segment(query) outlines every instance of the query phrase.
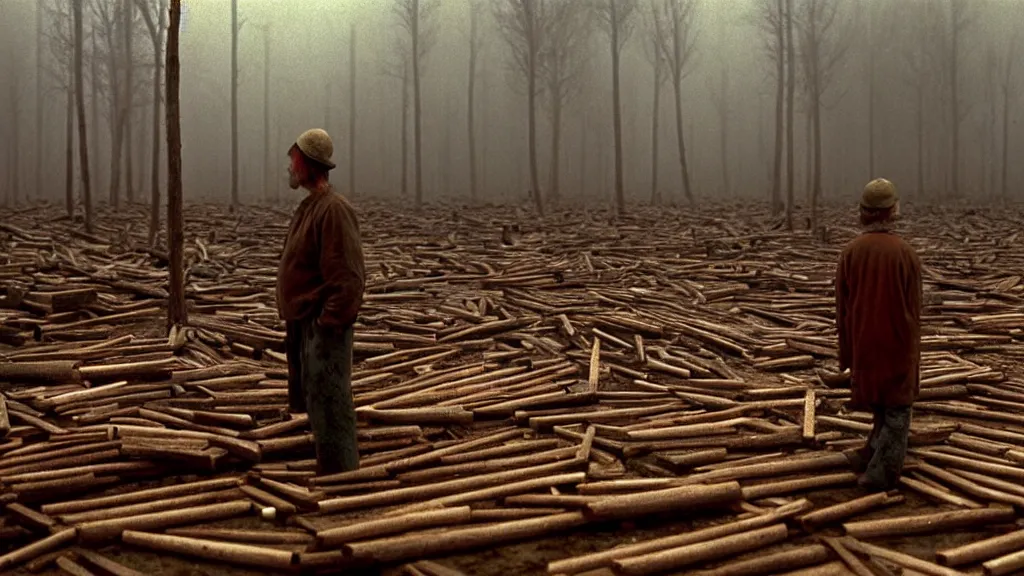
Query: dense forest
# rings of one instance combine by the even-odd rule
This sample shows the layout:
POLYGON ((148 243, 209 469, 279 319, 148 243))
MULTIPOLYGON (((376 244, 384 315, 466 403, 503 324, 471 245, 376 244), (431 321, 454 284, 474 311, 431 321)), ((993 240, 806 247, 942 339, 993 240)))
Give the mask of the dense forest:
MULTIPOLYGON (((183 188, 186 201, 261 202, 287 199, 285 152, 297 133, 311 126, 324 126, 335 139, 335 183, 353 197, 408 197, 422 203, 445 199, 543 205, 560 201, 697 203, 707 198, 776 200, 780 210, 792 190, 795 205, 853 194, 868 178, 884 174, 915 201, 951 197, 1015 198, 1024 179, 1024 166, 1009 162, 1024 140, 1018 61, 1024 6, 1020 0, 400 0, 347 2, 315 1, 183 0, 180 43, 183 188)), ((165 184, 166 142, 162 98, 168 0, 82 0, 82 82, 75 83, 74 14, 68 0, 4 0, 0 5, 0 202, 64 201, 68 185, 81 202, 80 155, 71 153, 80 120, 86 123, 93 202, 146 201, 165 184), (76 119, 75 86, 81 86, 84 117, 76 119)))

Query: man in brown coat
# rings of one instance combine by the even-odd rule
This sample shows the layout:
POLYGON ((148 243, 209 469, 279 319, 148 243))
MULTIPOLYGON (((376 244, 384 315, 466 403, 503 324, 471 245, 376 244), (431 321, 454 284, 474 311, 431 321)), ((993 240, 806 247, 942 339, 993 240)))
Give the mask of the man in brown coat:
POLYGON ((836 320, 838 332, 840 370, 851 370, 852 408, 873 411, 875 424, 865 447, 849 455, 854 468, 861 473, 858 484, 867 490, 889 490, 897 487, 907 449, 911 408, 919 392, 920 328, 922 285, 920 260, 911 246, 890 229, 899 212, 899 199, 895 187, 887 180, 877 179, 865 186, 860 205, 860 221, 865 230, 842 251, 836 274, 836 320))
POLYGON ((353 208, 329 183, 328 174, 332 168, 333 142, 324 130, 314 129, 301 134, 288 153, 290 188, 304 188, 308 193, 297 209, 286 237, 277 279, 277 303, 280 316, 286 321, 286 341, 289 370, 289 407, 292 412, 307 412, 314 437, 319 474, 330 474, 357 469, 359 464, 356 436, 356 418, 351 388, 353 328, 363 297, 365 273, 359 228, 353 208))

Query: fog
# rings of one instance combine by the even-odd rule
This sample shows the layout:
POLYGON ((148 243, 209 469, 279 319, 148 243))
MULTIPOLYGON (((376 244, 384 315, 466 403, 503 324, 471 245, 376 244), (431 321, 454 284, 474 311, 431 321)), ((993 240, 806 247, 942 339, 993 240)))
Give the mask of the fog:
MULTIPOLYGON (((952 196, 979 198, 1020 197, 1024 164, 1013 162, 1024 145, 1018 37, 1024 25, 1024 0, 792 0, 798 19, 814 3, 836 11, 830 27, 819 27, 821 69, 821 192, 823 199, 853 197, 870 177, 885 176, 915 201, 935 201, 952 196), (950 81, 956 76, 957 119, 952 118, 950 81), (954 126, 958 133, 957 155, 952 154, 954 126)), ((409 32, 401 26, 395 0, 238 0, 238 191, 242 203, 290 200, 297 194, 287 188, 284 156, 298 134, 310 127, 325 127, 334 139, 336 168, 331 177, 340 191, 357 199, 402 197, 403 62, 408 58, 409 32), (264 99, 265 54, 269 53, 269 99, 264 99), (350 77, 355 64, 354 137, 350 77), (354 30, 355 62, 349 59, 354 30)), ((468 112, 471 4, 480 3, 474 122, 478 199, 483 202, 525 204, 531 187, 526 83, 495 15, 511 0, 421 0, 421 21, 422 199, 468 201, 471 193, 468 112)), ((776 89, 771 30, 764 17, 777 0, 675 0, 694 9, 688 36, 693 48, 680 82, 681 119, 692 190, 697 199, 770 199, 775 159, 776 89)), ((65 124, 69 50, 68 0, 0 0, 0 201, 62 200, 65 187, 65 124)), ((185 0, 181 40, 181 112, 184 200, 230 202, 232 177, 231 98, 232 1, 185 0)), ((605 0, 535 0, 539 4, 578 3, 578 38, 569 61, 580 69, 570 78, 561 119, 559 186, 562 199, 602 206, 614 200, 615 180, 611 41, 597 9, 605 0)), ((94 201, 110 199, 113 140, 111 70, 124 86, 126 69, 125 44, 117 19, 127 4, 122 0, 84 0, 84 70, 94 201), (94 30, 99 41, 95 53, 90 42, 94 30), (105 28, 103 12, 115 23, 105 28)), ((666 0, 640 0, 621 53, 621 107, 624 193, 628 202, 649 202, 653 196, 652 119, 655 87, 651 54, 652 20, 647 9, 666 0)), ((142 9, 157 13, 162 0, 137 0, 131 11, 132 90, 131 133, 121 171, 118 196, 149 199, 152 164, 153 43, 142 9)), ((686 202, 679 154, 672 77, 660 86, 656 185, 662 202, 686 202)), ((807 22, 800 20, 794 33, 798 37, 794 180, 796 202, 805 202, 811 186, 810 123, 807 22)), ((545 80, 537 78, 537 177, 543 197, 551 191, 552 100, 545 80)), ((409 100, 407 195, 414 195, 413 106, 409 100)), ((166 169, 166 142, 161 128, 161 172, 166 169)))

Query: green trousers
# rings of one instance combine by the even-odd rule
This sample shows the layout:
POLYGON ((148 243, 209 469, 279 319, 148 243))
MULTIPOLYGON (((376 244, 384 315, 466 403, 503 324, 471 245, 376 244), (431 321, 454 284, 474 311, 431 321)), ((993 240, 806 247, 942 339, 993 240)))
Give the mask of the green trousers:
POLYGON ((859 480, 860 485, 871 490, 892 490, 898 487, 905 458, 907 453, 911 415, 911 407, 893 407, 883 408, 879 407, 874 409, 873 427, 865 445, 857 455, 855 468, 860 468, 864 473, 859 480))
POLYGON ((287 323, 287 353, 289 369, 289 409, 293 412, 307 412, 314 437, 319 474, 330 474, 358 469, 359 462, 355 410, 351 387, 353 336, 353 327, 337 330, 320 327, 311 319, 287 323))

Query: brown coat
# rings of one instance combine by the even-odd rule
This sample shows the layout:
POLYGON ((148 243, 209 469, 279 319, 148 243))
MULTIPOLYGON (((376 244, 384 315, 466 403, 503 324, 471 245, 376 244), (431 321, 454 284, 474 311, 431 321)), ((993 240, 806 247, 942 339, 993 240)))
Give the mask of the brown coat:
POLYGON ((836 316, 841 371, 850 368, 853 388, 852 406, 856 408, 910 406, 916 399, 919 391, 920 325, 922 290, 921 263, 913 248, 897 235, 884 231, 864 232, 844 249, 839 260, 836 276, 836 316))
POLYGON ((341 196, 330 190, 310 192, 301 204, 293 217, 286 239, 280 263, 277 284, 277 303, 280 316, 287 321, 294 321, 316 316, 320 325, 331 328, 347 327, 354 323, 361 305, 365 286, 365 269, 358 224, 353 207, 341 196))

